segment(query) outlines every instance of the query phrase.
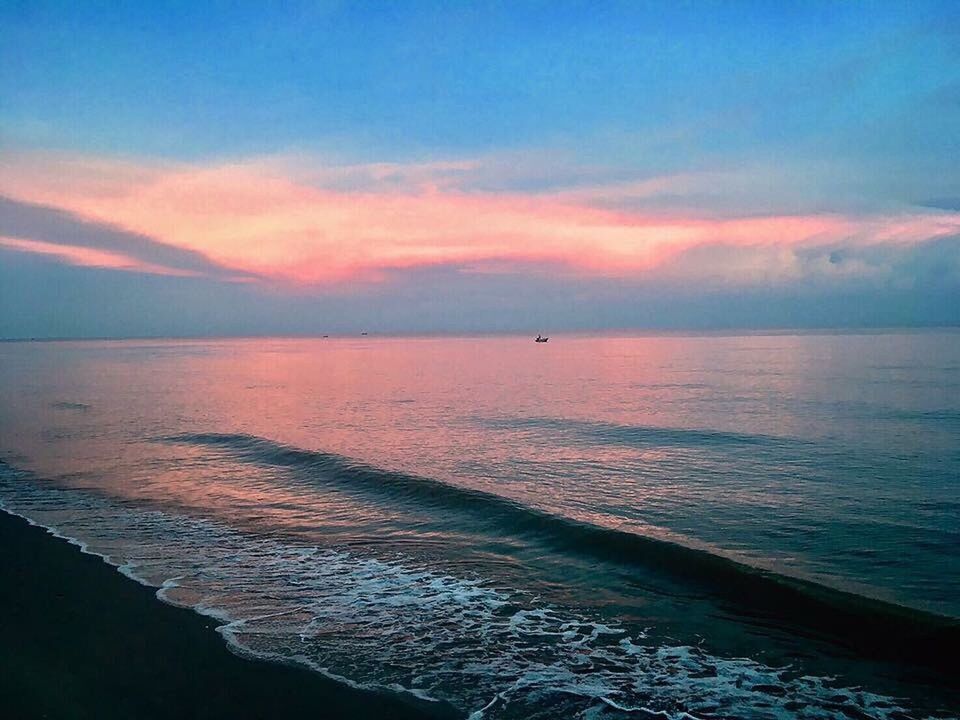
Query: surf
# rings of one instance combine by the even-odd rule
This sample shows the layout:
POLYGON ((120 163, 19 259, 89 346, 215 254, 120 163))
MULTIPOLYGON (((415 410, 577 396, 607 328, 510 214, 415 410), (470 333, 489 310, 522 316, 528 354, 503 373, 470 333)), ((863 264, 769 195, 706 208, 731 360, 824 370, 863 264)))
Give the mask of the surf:
POLYGON ((954 666, 953 648, 960 640, 960 620, 844 591, 805 579, 779 574, 698 548, 550 513, 499 495, 430 478, 383 469, 328 452, 309 450, 246 434, 216 433, 188 433, 165 436, 162 441, 218 448, 237 460, 287 469, 298 482, 333 486, 349 493, 357 493, 391 505, 404 504, 464 516, 486 527, 496 537, 513 538, 540 544, 552 552, 568 554, 655 574, 666 582, 670 591, 705 593, 719 600, 727 611, 749 623, 776 626, 815 636, 878 658, 903 659, 939 670, 954 666))
POLYGON ((911 717, 907 708, 896 698, 750 659, 718 656, 700 647, 654 640, 643 631, 593 617, 574 608, 545 604, 521 590, 496 586, 484 579, 459 577, 403 557, 388 559, 240 531, 218 521, 152 509, 81 490, 54 486, 0 463, 0 508, 27 518, 100 557, 131 578, 156 589, 157 598, 217 620, 219 633, 238 653, 263 660, 298 664, 355 687, 401 692, 423 701, 448 703, 473 720, 570 716, 618 718, 623 717, 817 717, 832 713, 889 720, 911 717))

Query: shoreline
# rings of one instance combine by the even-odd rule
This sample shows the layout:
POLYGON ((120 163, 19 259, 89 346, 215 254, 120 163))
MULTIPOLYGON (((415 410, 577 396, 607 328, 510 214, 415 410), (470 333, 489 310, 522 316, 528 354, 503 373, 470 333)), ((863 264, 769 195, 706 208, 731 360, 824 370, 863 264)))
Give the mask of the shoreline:
POLYGON ((0 588, 0 690, 4 711, 17 718, 99 719, 122 718, 264 718, 284 717, 433 719, 457 717, 450 707, 405 696, 354 689, 306 669, 245 658, 233 653, 216 631, 217 621, 158 600, 153 589, 128 579, 97 556, 83 553, 80 548, 13 514, 0 511, 0 588))

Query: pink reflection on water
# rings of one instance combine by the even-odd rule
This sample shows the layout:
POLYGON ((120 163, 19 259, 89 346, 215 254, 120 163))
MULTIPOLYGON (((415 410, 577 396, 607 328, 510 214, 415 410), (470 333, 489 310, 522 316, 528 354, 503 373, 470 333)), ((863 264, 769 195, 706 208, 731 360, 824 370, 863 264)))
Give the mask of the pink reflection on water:
MULTIPOLYGON (((864 356, 879 349, 899 362, 917 361, 910 336, 847 336, 835 339, 811 336, 554 336, 549 344, 534 344, 530 337, 365 338, 107 342, 6 345, 0 400, 4 447, 42 475, 130 497, 246 514, 261 521, 309 523, 311 512, 334 524, 339 513, 355 521, 356 513, 341 508, 358 501, 330 491, 285 482, 283 469, 226 461, 222 450, 158 441, 186 433, 243 434, 307 450, 333 453, 370 465, 479 489, 604 525, 647 527, 643 519, 666 504, 717 502, 772 509, 785 500, 747 483, 707 486, 689 481, 720 471, 710 449, 692 442, 679 446, 646 436, 647 429, 688 429, 809 439, 849 433, 849 424, 829 413, 809 410, 815 403, 864 402, 864 356)), ((902 395, 892 384, 887 392, 890 403, 924 403, 930 398, 902 395)), ((925 352, 943 347, 934 339, 925 352)))

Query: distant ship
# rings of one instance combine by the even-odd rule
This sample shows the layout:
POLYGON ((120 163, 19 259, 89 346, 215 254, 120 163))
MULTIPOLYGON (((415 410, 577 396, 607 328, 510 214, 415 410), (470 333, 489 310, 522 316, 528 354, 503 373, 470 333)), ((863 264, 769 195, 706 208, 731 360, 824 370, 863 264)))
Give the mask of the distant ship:
POLYGON ((540 343, 544 343, 548 342, 549 338, 550 337, 545 337, 538 334, 539 335, 535 338, 535 342, 540 343))

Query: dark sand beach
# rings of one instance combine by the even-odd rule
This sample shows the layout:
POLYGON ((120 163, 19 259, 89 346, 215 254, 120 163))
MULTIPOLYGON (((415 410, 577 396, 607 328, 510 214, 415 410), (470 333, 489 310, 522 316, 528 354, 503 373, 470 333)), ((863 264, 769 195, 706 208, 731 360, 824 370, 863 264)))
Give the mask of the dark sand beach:
POLYGON ((214 630, 214 621, 159 601, 151 590, 124 577, 101 560, 15 516, 0 512, 0 639, 0 714, 8 718, 104 719, 111 718, 365 718, 430 718, 451 716, 441 706, 415 707, 403 699, 354 690, 303 669, 248 660, 233 654, 214 630))

